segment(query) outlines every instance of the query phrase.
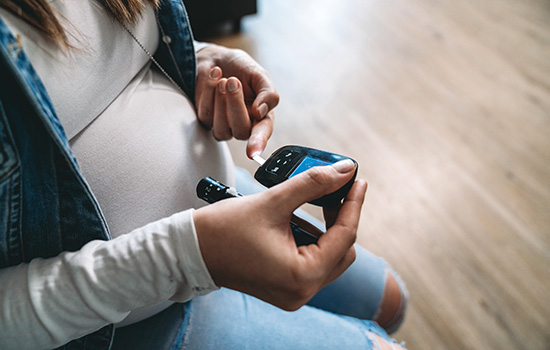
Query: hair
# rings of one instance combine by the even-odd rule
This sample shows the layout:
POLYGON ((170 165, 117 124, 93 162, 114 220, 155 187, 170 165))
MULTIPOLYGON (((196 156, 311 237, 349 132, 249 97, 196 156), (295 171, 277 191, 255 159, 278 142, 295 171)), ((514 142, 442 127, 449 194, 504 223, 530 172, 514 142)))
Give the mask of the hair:
MULTIPOLYGON (((55 14, 55 10, 49 5, 48 0, 0 0, 0 6, 26 22, 45 34, 59 46, 66 48, 70 47, 67 35, 55 14)), ((137 22, 147 4, 153 5, 154 7, 158 7, 160 0, 96 0, 112 13, 117 18, 124 23, 133 23, 137 22)), ((89 1, 87 0, 67 0, 70 1, 89 1)))

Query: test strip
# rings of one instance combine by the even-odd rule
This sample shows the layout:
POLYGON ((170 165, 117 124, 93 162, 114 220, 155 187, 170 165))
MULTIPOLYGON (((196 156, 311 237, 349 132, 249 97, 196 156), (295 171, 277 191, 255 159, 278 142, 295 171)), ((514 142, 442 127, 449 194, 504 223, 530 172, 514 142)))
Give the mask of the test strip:
POLYGON ((255 155, 254 157, 253 155, 253 160, 257 162, 260 166, 264 164, 265 162, 265 160, 259 155, 255 155))

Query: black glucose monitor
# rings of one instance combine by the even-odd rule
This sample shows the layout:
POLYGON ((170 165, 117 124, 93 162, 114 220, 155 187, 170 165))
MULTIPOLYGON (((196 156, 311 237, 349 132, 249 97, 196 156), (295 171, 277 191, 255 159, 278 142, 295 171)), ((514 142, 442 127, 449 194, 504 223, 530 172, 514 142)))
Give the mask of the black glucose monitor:
POLYGON ((291 145, 278 148, 257 170, 254 175, 255 179, 266 187, 271 187, 280 183, 290 178, 315 166, 329 165, 342 160, 348 159, 352 160, 355 165, 355 172, 352 178, 342 187, 338 190, 332 193, 312 201, 309 203, 319 206, 333 206, 341 201, 346 196, 354 182, 357 174, 358 166, 357 162, 351 158, 337 154, 307 147, 291 145))
MULTIPOLYGON (((339 203, 348 193, 357 175, 358 165, 356 161, 348 157, 328 152, 301 146, 292 145, 282 147, 276 151, 265 161, 258 156, 255 160, 261 164, 253 177, 266 187, 271 187, 284 181, 315 166, 330 165, 342 160, 348 159, 352 160, 355 166, 355 172, 352 178, 343 187, 332 193, 312 201, 309 203, 320 206, 333 206, 339 203)), ((198 197, 209 203, 214 203, 221 200, 242 196, 234 188, 227 186, 212 178, 206 177, 197 184, 196 191, 198 197)), ((315 244, 320 236, 324 233, 324 229, 317 227, 302 217, 297 210, 292 216, 290 223, 290 227, 297 245, 304 245, 315 244)))

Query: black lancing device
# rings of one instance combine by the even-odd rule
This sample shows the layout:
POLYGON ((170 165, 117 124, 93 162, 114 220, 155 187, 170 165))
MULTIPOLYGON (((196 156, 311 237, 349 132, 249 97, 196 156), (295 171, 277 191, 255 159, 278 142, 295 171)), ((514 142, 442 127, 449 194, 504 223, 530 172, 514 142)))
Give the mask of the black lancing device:
MULTIPOLYGON (((218 181, 210 177, 205 177, 197 183, 196 192, 198 197, 209 203, 214 203, 221 200, 230 198, 241 197, 242 195, 233 188, 225 185, 218 181)), ((304 220, 297 217, 293 216, 294 220, 289 223, 297 246, 313 244, 317 242, 319 235, 324 233, 304 220), (299 226, 298 221, 305 225, 308 225, 310 233, 299 226)))

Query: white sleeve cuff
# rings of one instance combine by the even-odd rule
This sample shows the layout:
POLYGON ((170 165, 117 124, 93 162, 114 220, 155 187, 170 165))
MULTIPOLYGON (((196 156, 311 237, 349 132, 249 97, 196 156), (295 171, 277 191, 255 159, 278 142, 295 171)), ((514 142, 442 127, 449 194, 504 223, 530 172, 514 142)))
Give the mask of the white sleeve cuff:
POLYGON ((194 46, 195 52, 198 52, 206 47, 210 46, 213 44, 205 42, 201 42, 194 40, 194 46))
POLYGON ((176 257, 178 260, 180 269, 183 273, 187 280, 186 286, 179 288, 171 299, 177 301, 185 301, 197 296, 206 294, 220 288, 215 285, 203 259, 200 249, 192 214, 192 209, 182 213, 176 214, 171 217, 173 230, 178 233, 173 240, 176 248, 176 257))

